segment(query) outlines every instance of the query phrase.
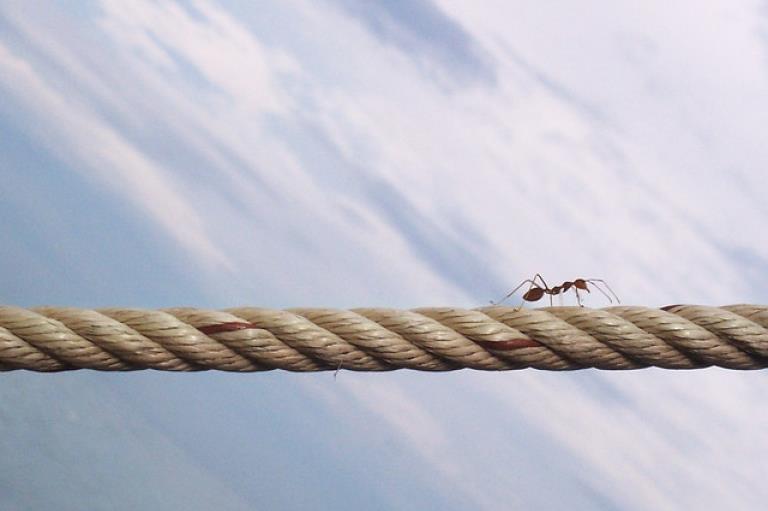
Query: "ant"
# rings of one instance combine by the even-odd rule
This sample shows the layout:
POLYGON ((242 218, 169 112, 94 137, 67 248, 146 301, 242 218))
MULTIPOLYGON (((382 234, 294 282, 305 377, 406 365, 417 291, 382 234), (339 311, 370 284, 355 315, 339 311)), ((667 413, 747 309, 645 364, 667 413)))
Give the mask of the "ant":
POLYGON ((590 283, 608 299, 610 303, 614 303, 612 299, 598 284, 599 283, 606 287, 618 304, 620 301, 618 297, 604 280, 600 279, 590 279, 578 278, 573 281, 565 281, 561 285, 550 288, 546 283, 541 275, 537 273, 532 279, 527 279, 520 283, 517 287, 496 303, 491 302, 492 305, 498 305, 511 296, 525 284, 530 282, 530 287, 523 296, 524 301, 534 302, 540 300, 545 294, 549 295, 550 305, 552 307, 552 297, 556 295, 561 295, 572 288, 574 289, 576 296, 578 305, 583 307, 580 295, 578 290, 583 290, 589 293, 591 291, 586 284, 590 283), (542 284, 537 283, 537 278, 542 284))

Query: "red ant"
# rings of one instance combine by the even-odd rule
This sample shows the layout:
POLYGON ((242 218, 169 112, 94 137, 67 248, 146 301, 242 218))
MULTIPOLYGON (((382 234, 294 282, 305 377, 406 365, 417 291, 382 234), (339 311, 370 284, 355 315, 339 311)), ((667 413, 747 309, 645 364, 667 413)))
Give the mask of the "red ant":
POLYGON ((590 283, 608 299, 610 303, 614 303, 612 299, 597 283, 604 285, 619 304, 620 302, 618 297, 604 280, 600 279, 588 279, 578 278, 573 281, 565 281, 560 285, 549 288, 541 275, 537 273, 532 279, 527 279, 520 283, 517 287, 496 303, 491 302, 492 305, 498 305, 511 296, 525 284, 530 282, 530 287, 523 296, 524 301, 534 302, 540 300, 545 294, 549 295, 550 305, 552 307, 552 297, 556 295, 560 295, 573 288, 576 295, 578 305, 583 307, 580 295, 578 290, 583 290, 589 293, 591 291, 586 284, 590 283), (542 285, 539 285, 536 281, 538 277, 542 285))

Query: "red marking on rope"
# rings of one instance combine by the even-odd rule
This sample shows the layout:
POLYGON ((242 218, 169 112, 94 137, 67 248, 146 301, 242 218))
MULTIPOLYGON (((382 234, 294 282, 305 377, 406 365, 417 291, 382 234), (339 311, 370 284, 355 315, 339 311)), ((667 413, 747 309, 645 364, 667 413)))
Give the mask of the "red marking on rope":
POLYGON ((497 341, 475 340, 474 342, 487 349, 498 351, 507 351, 521 348, 532 347, 540 347, 545 346, 541 343, 532 339, 522 338, 516 338, 518 339, 513 339, 497 341))
POLYGON ((199 327, 198 328, 199 331, 207 335, 225 332, 235 331, 239 330, 259 328, 257 326, 251 323, 243 322, 226 322, 228 323, 223 323, 199 327))

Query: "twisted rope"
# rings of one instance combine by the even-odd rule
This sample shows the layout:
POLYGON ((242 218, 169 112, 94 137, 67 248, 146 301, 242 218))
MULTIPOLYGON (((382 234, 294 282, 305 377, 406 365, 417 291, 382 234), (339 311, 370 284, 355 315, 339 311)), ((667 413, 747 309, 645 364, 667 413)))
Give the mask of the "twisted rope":
POLYGON ((256 308, 237 308, 219 311, 187 308, 148 310, 110 308, 97 310, 51 307, 28 309, 0 305, 0 370, 60 371, 86 368, 107 371, 150 369, 174 371, 222 370, 244 372, 278 369, 293 371, 351 370, 382 371, 406 368, 433 372, 459 369, 502 370, 533 368, 550 370, 599 369, 634 369, 652 366, 673 369, 689 369, 716 366, 733 369, 755 369, 768 367, 768 306, 738 305, 719 307, 677 305, 657 309, 633 306, 620 306, 597 309, 574 307, 555 307, 536 309, 489 307, 471 310, 452 308, 425 308, 410 310, 371 308, 348 310, 324 309, 275 310, 256 308))

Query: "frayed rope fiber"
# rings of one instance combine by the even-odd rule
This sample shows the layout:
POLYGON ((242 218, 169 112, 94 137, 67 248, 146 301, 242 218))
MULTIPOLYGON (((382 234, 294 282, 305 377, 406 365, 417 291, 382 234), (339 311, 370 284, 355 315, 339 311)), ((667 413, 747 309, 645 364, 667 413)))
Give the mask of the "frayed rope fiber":
POLYGON ((581 307, 553 307, 534 309, 494 306, 475 309, 429 308, 402 310, 380 308, 279 310, 247 307, 219 310, 176 308, 157 310, 111 308, 94 310, 58 307, 23 308, 0 305, 0 371, 22 369, 45 372, 85 369, 112 371, 151 369, 170 371, 217 370, 247 372, 281 369, 301 372, 330 370, 379 371, 402 369, 445 371, 467 368, 492 371, 531 368, 548 370, 603 369, 635 369, 653 366, 670 369, 690 369, 716 366, 733 369, 756 369, 768 367, 768 305, 734 305, 721 307, 674 305, 659 309, 635 306, 618 306, 596 309, 581 307))

